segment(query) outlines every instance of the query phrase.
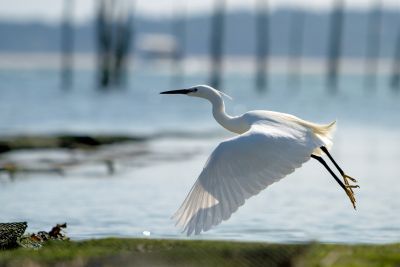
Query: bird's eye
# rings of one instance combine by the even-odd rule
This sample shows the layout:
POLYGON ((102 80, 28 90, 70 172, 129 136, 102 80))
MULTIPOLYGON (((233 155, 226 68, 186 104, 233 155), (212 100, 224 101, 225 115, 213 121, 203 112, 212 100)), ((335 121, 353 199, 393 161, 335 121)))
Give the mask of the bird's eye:
POLYGON ((198 90, 199 89, 195 88, 194 87, 193 92, 197 92, 198 90))

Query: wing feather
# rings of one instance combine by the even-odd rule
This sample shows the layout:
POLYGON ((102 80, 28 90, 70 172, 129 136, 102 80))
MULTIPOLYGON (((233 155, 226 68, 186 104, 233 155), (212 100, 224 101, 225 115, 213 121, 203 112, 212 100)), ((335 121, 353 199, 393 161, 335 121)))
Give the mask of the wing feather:
POLYGON ((270 185, 291 173, 309 159, 311 154, 318 146, 319 142, 311 130, 300 125, 282 124, 268 121, 253 125, 249 131, 243 134, 227 140, 220 143, 210 156, 205 165, 199 177, 181 206, 173 217, 188 235, 195 234, 205 231, 227 219, 241 206, 245 203, 245 200, 257 194, 270 185))

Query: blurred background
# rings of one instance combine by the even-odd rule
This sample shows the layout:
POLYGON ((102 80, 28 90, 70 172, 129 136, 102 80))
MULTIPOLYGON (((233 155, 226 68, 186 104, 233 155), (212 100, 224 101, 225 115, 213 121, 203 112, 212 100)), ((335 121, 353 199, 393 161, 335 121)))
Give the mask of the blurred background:
POLYGON ((358 179, 361 188, 357 190, 358 210, 354 211, 346 196, 322 166, 312 160, 285 179, 252 198, 227 221, 196 238, 286 242, 316 241, 354 243, 377 243, 400 242, 400 225, 399 174, 396 168, 400 158, 400 4, 397 0, 267 1, 212 0, 206 1, 72 0, 0 1, 0 221, 28 221, 31 230, 45 229, 57 222, 67 222, 71 239, 82 239, 114 236, 126 237, 184 238, 170 218, 186 196, 212 150, 220 141, 231 136, 213 120, 209 102, 180 96, 161 96, 158 92, 201 84, 209 84, 233 97, 233 101, 226 99, 227 111, 234 116, 256 108, 291 113, 307 120, 323 123, 339 121, 332 154, 348 174, 358 179))

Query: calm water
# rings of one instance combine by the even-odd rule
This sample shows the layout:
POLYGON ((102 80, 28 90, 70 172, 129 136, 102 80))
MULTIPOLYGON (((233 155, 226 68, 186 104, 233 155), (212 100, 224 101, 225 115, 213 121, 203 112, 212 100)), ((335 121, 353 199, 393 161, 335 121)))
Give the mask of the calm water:
MULTIPOLYGON (((95 164, 68 169, 65 177, 47 174, 21 174, 13 183, 5 176, 0 176, 0 221, 27 220, 32 231, 46 229, 56 222, 68 222, 68 235, 75 239, 94 238, 109 236, 141 237, 150 232, 150 237, 185 238, 169 219, 190 189, 208 156, 216 145, 229 135, 216 124, 211 117, 209 104, 204 101, 180 96, 160 96, 157 92, 173 88, 167 74, 135 73, 133 87, 121 91, 100 93, 95 90, 91 71, 81 71, 77 73, 76 87, 68 92, 58 90, 58 80, 56 71, 2 71, 0 75, 0 132, 4 135, 35 133, 71 132, 76 133, 120 133, 149 136, 162 135, 142 143, 107 148, 116 151, 136 150, 147 151, 116 163, 117 173, 112 176, 107 175, 104 166, 95 164)), ((243 74, 229 74, 225 83, 226 90, 235 100, 226 102, 228 113, 237 114, 253 109, 268 109, 293 113, 303 118, 319 122, 328 122, 336 118, 339 124, 333 154, 349 174, 357 178, 361 187, 357 192, 358 210, 353 211, 346 196, 325 170, 314 161, 310 161, 294 173, 251 199, 227 221, 198 237, 208 239, 226 239, 282 242, 321 241, 355 243, 359 242, 383 243, 400 241, 400 191, 397 165, 400 159, 400 97, 384 86, 385 77, 381 77, 381 87, 368 92, 361 87, 363 81, 357 76, 344 76, 338 94, 327 94, 320 76, 305 76, 300 88, 287 88, 285 76, 272 76, 270 90, 265 94, 258 94, 249 89, 252 85, 251 77, 243 74)), ((12 159, 24 160, 61 158, 71 156, 64 151, 16 152, 0 157, 2 161, 12 159)), ((191 75, 184 83, 190 85, 204 82, 204 75, 191 75)))

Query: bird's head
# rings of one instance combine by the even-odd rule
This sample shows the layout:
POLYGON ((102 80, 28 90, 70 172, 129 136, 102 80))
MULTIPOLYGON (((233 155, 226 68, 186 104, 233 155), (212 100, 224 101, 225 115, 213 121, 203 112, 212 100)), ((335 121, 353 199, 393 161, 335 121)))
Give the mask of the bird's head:
POLYGON ((159 94, 184 94, 188 96, 198 97, 202 98, 209 99, 209 100, 216 97, 222 97, 222 95, 226 95, 229 99, 230 97, 215 89, 210 86, 206 85, 197 85, 186 89, 182 89, 167 91, 162 92, 159 94))

